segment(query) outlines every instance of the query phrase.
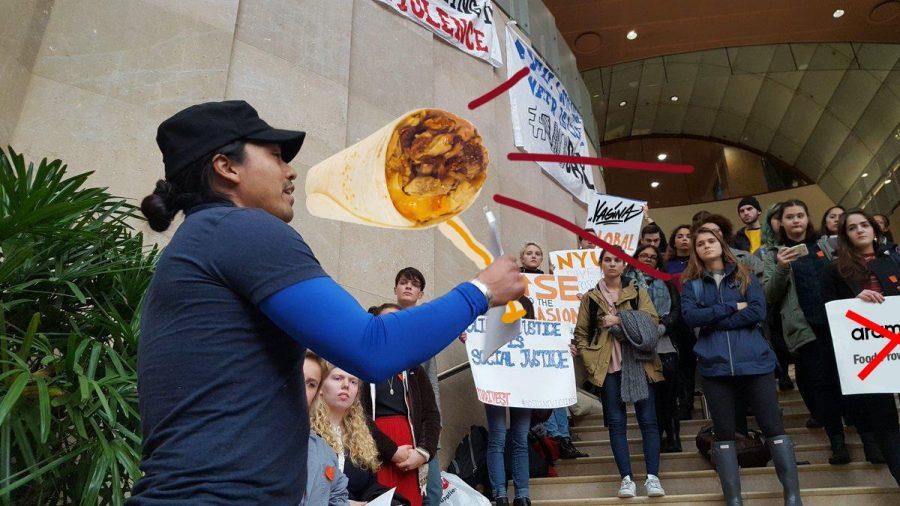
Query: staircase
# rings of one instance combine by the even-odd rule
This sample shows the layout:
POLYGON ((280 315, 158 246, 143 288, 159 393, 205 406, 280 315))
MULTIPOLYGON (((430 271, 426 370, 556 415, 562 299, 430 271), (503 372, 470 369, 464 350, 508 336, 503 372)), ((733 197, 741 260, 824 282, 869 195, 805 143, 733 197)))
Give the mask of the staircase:
MULTIPOLYGON (((683 453, 662 453, 660 478, 668 496, 660 498, 647 498, 642 482, 646 477, 640 432, 634 416, 633 406, 628 407, 628 436, 635 482, 638 486, 638 498, 620 499, 616 497, 620 479, 612 454, 607 431, 603 424, 601 415, 591 415, 577 419, 571 431, 576 446, 591 457, 571 460, 560 460, 555 464, 559 477, 531 479, 530 484, 531 497, 534 505, 582 505, 627 504, 706 505, 724 504, 716 472, 696 449, 694 438, 701 427, 712 422, 695 409, 694 420, 682 421, 681 430, 683 453)), ((823 429, 806 429, 805 423, 809 415, 797 391, 779 392, 779 402, 783 410, 786 432, 794 439, 797 462, 809 462, 798 466, 804 506, 835 505, 900 506, 900 490, 884 465, 873 465, 866 462, 858 435, 851 429, 847 429, 847 439, 853 460, 849 465, 833 466, 826 461, 831 454, 827 437, 823 429)), ((766 468, 746 468, 741 470, 743 499, 746 506, 783 505, 781 487, 771 463, 766 468)), ((755 428, 755 422, 751 416, 750 425, 755 428)))

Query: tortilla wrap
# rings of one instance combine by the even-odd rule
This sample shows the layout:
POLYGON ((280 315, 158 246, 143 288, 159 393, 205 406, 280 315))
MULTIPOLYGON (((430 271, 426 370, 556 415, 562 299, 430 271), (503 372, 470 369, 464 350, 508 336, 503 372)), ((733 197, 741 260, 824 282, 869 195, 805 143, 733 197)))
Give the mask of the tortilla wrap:
POLYGON ((312 167, 307 174, 305 187, 308 209, 314 216, 379 227, 411 229, 431 227, 461 213, 475 200, 487 176, 488 156, 481 137, 471 123, 451 113, 436 109, 418 109, 403 115, 364 139, 312 167))

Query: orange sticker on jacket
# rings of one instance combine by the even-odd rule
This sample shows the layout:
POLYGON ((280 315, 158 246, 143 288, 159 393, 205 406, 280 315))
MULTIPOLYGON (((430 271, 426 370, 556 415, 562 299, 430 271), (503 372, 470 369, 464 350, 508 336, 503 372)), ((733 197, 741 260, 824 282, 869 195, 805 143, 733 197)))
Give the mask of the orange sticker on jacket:
POLYGON ((897 283, 898 281, 898 280, 897 276, 893 275, 890 275, 888 279, 893 283, 897 283))
POLYGON ((332 466, 326 466, 325 471, 325 475, 329 482, 333 481, 335 476, 335 468, 332 466))
POLYGON ((823 251, 819 250, 817 253, 817 256, 820 258, 824 258, 825 255, 823 251))

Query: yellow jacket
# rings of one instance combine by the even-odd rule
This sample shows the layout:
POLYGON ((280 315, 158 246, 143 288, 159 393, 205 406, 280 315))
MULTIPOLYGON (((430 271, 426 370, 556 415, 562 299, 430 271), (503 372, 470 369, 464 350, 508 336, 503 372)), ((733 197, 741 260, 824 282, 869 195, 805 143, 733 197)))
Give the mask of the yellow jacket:
MULTIPOLYGON (((602 386, 610 365, 614 337, 610 334, 610 328, 602 328, 602 319, 604 315, 608 314, 606 301, 596 286, 583 296, 580 306, 574 335, 575 345, 585 365, 588 375, 588 381, 597 386, 602 386), (598 310, 594 318, 595 328, 590 330, 591 317, 590 310, 591 305, 598 310), (593 305, 588 301, 593 300, 593 305)), ((616 308, 618 312, 632 309, 629 301, 638 297, 638 290, 633 282, 621 289, 616 308)), ((652 362, 645 362, 644 367, 648 380, 652 383, 664 380, 661 363, 658 357, 652 362)), ((641 287, 639 299, 638 310, 646 312, 653 316, 654 321, 658 323, 658 316, 647 291, 641 287)))

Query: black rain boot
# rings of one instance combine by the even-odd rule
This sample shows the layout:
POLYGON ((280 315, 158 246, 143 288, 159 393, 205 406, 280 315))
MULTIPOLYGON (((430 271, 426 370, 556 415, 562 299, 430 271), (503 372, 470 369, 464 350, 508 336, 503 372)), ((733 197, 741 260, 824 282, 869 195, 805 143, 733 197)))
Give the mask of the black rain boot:
POLYGON ((711 451, 712 460, 716 469, 722 489, 726 506, 742 506, 740 475, 735 441, 719 441, 713 443, 711 451))
POLYGON ((559 443, 560 451, 560 458, 565 459, 572 459, 588 457, 589 455, 578 450, 573 444, 570 438, 562 437, 554 437, 553 439, 559 443))
POLYGON ((679 453, 683 451, 680 434, 680 422, 677 418, 673 418, 670 423, 671 423, 671 433, 673 445, 671 446, 673 452, 679 453))
POLYGON ((874 432, 860 432, 859 435, 862 442, 865 457, 868 462, 874 464, 885 464, 885 459, 879 446, 874 432))
POLYGON ((876 432, 875 437, 888 467, 890 472, 900 487, 900 432, 894 431, 884 432, 876 432))
POLYGON ((807 420, 804 427, 812 429, 817 428, 821 428, 824 426, 813 417, 811 415, 807 420))
POLYGON ((794 390, 795 386, 794 381, 788 375, 784 375, 784 376, 778 379, 778 389, 781 391, 787 391, 794 390))
POLYGON ((851 459, 848 448, 846 446, 844 434, 840 433, 829 437, 832 452, 832 456, 828 460, 830 465, 842 465, 850 463, 851 459))
POLYGON ((509 506, 508 498, 506 497, 496 497, 494 501, 493 506, 509 506))
POLYGON ((524 497, 526 498, 518 498, 514 499, 514 501, 513 506, 531 506, 531 503, 530 498, 524 497))
POLYGON ((799 481, 793 442, 790 437, 783 435, 769 438, 766 442, 771 454, 778 478, 783 487, 784 501, 785 506, 802 506, 799 481))

